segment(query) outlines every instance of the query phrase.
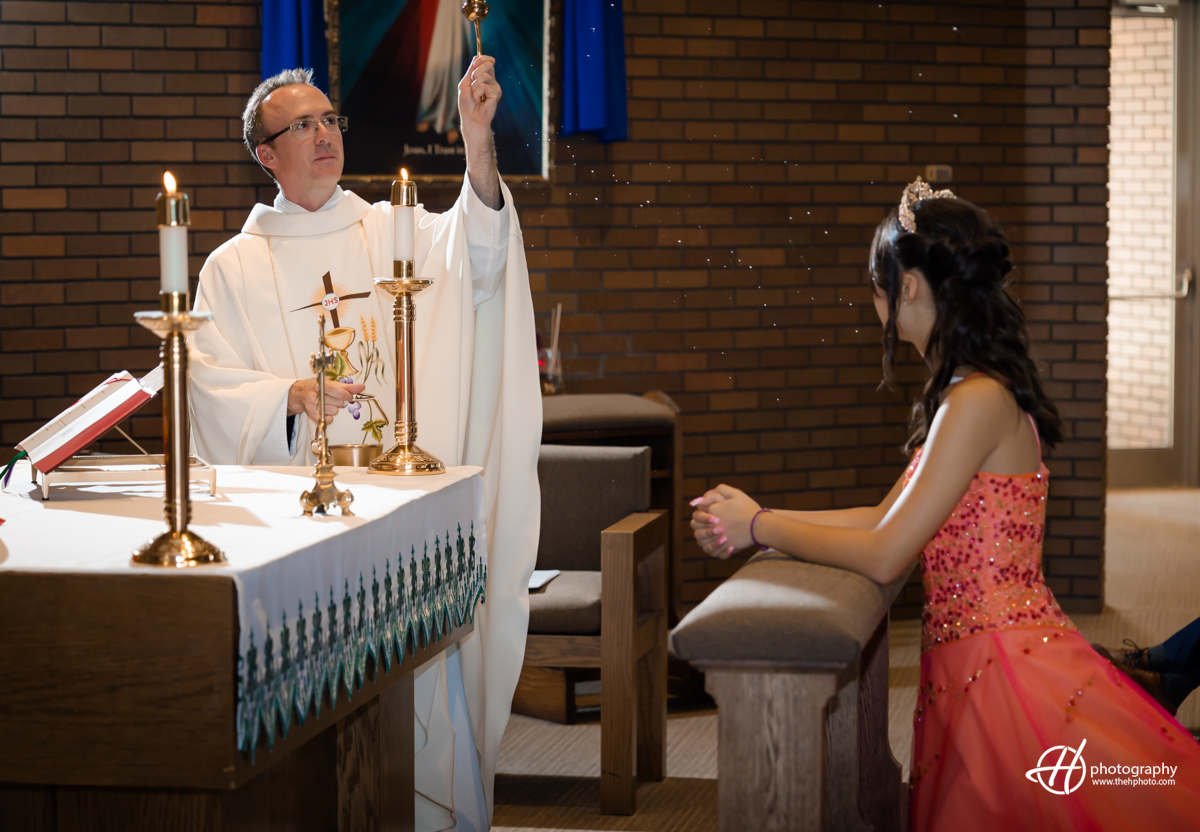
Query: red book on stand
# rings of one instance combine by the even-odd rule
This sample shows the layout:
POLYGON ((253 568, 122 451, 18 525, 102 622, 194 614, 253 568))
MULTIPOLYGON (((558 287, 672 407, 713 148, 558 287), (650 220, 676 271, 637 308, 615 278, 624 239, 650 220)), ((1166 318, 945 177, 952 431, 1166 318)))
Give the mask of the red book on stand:
POLYGON ((15 447, 27 453, 33 466, 43 473, 48 473, 71 456, 99 438, 120 422, 135 412, 161 390, 164 380, 164 371, 161 364, 139 380, 126 371, 114 374, 40 429, 15 447))

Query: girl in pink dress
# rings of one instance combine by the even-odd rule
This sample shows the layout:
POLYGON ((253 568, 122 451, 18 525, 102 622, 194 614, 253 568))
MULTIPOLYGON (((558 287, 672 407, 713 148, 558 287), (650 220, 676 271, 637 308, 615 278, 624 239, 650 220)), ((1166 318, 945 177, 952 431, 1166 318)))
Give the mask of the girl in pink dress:
POLYGON ((711 554, 721 558, 753 544, 772 548, 805 560, 850 569, 883 584, 897 579, 919 555, 925 592, 920 680, 913 739, 911 825, 914 830, 1200 830, 1200 745, 1161 706, 1090 647, 1060 608, 1044 580, 1041 561, 1049 473, 1041 460, 1041 446, 1062 439, 1062 421, 1043 391, 1028 351, 1024 317, 1006 290, 1009 248, 1002 230, 984 211, 946 191, 933 192, 919 179, 906 189, 900 206, 877 229, 870 258, 875 304, 884 327, 884 376, 889 383, 897 341, 910 341, 923 357, 930 376, 914 413, 910 465, 879 506, 822 512, 765 510, 743 492, 722 484, 693 502, 695 539, 711 554))

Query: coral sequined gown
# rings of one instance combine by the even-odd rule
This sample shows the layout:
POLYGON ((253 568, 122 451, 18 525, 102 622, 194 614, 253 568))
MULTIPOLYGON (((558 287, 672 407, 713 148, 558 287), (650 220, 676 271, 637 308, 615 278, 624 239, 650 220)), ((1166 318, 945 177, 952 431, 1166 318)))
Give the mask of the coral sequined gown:
MULTIPOLYGON (((1041 565, 1048 473, 1043 464, 1035 475, 977 474, 959 504, 922 553, 925 598, 919 690, 914 718, 911 819, 914 832, 929 830, 1171 830, 1200 829, 1200 744, 1146 693, 1097 654, 1061 610, 1044 580, 1041 565), (1174 785, 1104 785, 1093 782, 1091 767, 1175 765, 1174 785), (1041 779, 1060 793, 1067 778, 1069 794, 1054 794, 1026 772, 1041 766, 1041 779), (1060 771, 1050 778, 1063 750, 1042 755, 1056 746, 1068 746, 1060 771), (1085 740, 1080 756, 1088 770, 1068 769, 1085 740)), ((918 449, 905 475, 906 486, 921 459, 918 449)), ((1140 774, 1141 779, 1169 778, 1169 774, 1140 774)), ((1130 775, 1097 773, 1096 780, 1130 775)))

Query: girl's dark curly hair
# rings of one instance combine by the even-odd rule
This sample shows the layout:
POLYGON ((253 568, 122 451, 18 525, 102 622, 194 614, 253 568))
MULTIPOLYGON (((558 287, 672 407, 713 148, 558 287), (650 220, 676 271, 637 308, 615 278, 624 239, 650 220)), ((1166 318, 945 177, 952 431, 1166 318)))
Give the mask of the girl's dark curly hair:
POLYGON ((1042 443, 1052 447, 1063 438, 1063 425, 1057 409, 1043 391, 1036 366, 1030 357, 1024 313, 1009 293, 1007 277, 1012 269, 1006 236, 996 221, 980 208, 962 199, 936 198, 919 201, 914 205, 915 233, 901 227, 896 209, 876 229, 869 258, 872 283, 886 295, 889 314, 883 337, 883 385, 895 390, 894 357, 898 341, 896 321, 904 272, 919 271, 932 289, 937 314, 923 360, 930 372, 921 398, 914 406, 911 432, 905 447, 906 454, 924 444, 933 417, 956 368, 967 364, 1007 385, 1020 407, 1034 417, 1042 443))

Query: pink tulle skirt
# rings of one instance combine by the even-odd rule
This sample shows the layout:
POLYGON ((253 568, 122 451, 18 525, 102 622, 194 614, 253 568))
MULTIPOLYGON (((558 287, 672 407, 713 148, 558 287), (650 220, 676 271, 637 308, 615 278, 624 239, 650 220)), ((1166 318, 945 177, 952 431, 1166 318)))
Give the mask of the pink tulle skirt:
POLYGON ((1097 654, 1078 632, 1054 627, 988 631, 923 652, 913 746, 911 819, 914 832, 929 830, 1145 830, 1151 832, 1200 829, 1200 744, 1146 693, 1097 654), (1174 784, 1144 782, 1174 779, 1174 784))

